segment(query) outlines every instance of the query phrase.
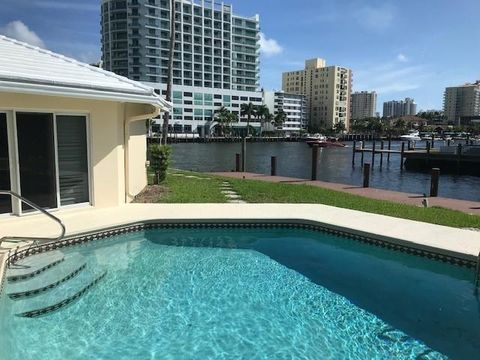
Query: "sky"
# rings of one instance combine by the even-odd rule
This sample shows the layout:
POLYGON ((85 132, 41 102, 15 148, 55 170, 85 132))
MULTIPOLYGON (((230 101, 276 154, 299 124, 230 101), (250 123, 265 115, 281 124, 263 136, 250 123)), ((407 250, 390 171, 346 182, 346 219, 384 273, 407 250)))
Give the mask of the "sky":
MULTIPOLYGON (((261 57, 260 86, 268 90, 281 89, 281 72, 302 69, 305 59, 320 57, 326 59, 328 65, 336 65, 351 68, 353 72, 353 91, 376 91, 378 95, 377 110, 381 112, 383 101, 396 100, 411 97, 416 100, 419 110, 441 109, 444 87, 480 80, 480 0, 262 0, 231 0, 235 14, 247 16, 260 15, 261 37, 261 57)), ((0 23, 0 34, 10 36, 86 62, 97 62, 100 58, 100 0, 1 0, 0 23)))

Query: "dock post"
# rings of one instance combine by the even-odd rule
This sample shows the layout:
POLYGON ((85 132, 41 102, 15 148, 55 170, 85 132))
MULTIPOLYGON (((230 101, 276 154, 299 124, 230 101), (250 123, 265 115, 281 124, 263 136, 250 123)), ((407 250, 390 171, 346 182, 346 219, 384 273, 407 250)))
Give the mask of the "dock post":
POLYGON ((438 195, 438 189, 439 181, 440 169, 438 168, 432 168, 431 171, 431 180, 430 193, 430 197, 437 197, 438 195))
POLYGON ((376 144, 375 139, 372 143, 372 163, 371 165, 373 169, 375 162, 375 150, 376 144))
POLYGON ((243 137, 242 140, 242 153, 241 158, 242 156, 242 162, 241 171, 244 172, 246 171, 246 137, 243 137))
POLYGON ((384 146, 384 142, 382 139, 381 144, 380 160, 380 168, 382 168, 383 164, 383 154, 384 146))
POLYGON ((390 158, 391 142, 391 136, 389 136, 388 145, 388 149, 389 151, 387 155, 387 162, 390 162, 390 158))
POLYGON ((368 188, 369 187, 370 169, 370 165, 369 163, 365 163, 363 166, 363 186, 364 188, 368 188))
POLYGON ((432 134, 431 139, 431 148, 432 148, 436 147, 433 145, 435 144, 434 141, 434 134, 432 134))
POLYGON ((428 166, 430 158, 430 152, 431 146, 430 148, 430 143, 428 140, 426 143, 426 162, 427 166, 428 166))
POLYGON ((361 164, 363 167, 364 161, 364 141, 361 141, 361 164))
POLYGON ((352 158, 352 167, 356 166, 355 165, 355 161, 356 149, 356 142, 354 139, 353 143, 352 158))
POLYGON ((461 166, 462 148, 462 144, 458 144, 457 149, 457 172, 460 173, 461 166))
POLYGON ((403 169, 403 163, 405 148, 405 144, 403 141, 401 145, 400 163, 400 168, 403 169))
POLYGON ((312 162, 311 175, 311 179, 312 181, 317 180, 317 175, 318 157, 318 148, 320 148, 316 145, 313 145, 312 148, 312 162))
POLYGON ((236 153, 235 158, 236 159, 235 162, 236 164, 235 171, 238 172, 240 171, 241 155, 238 153, 236 153))
POLYGON ((276 176, 276 156, 271 156, 271 176, 276 176))
POLYGON ((449 138, 447 141, 447 146, 450 147, 451 141, 449 138))
POLYGON ((407 150, 411 150, 411 142, 412 141, 408 140, 407 145, 407 150))

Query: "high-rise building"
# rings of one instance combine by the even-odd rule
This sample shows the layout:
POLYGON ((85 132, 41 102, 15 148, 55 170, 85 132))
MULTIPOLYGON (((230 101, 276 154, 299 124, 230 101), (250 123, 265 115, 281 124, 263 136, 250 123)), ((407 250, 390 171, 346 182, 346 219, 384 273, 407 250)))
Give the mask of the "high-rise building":
POLYGON ((335 66, 326 66, 325 60, 318 58, 305 61, 305 69, 283 73, 282 80, 282 89, 287 93, 297 94, 306 96, 307 104, 307 116, 310 126, 315 127, 332 127, 339 122, 342 121, 347 128, 349 128, 350 116, 350 106, 352 82, 352 71, 347 68, 335 66))
MULTIPOLYGON (((252 102, 257 105, 263 104, 259 90, 259 16, 245 17, 235 15, 231 5, 209 0, 175 0, 175 20, 176 28, 174 50, 173 77, 173 94, 174 110, 171 124, 176 131, 195 132, 204 132, 208 128, 215 110, 223 105, 240 116, 240 104, 246 102, 252 102)), ((102 32, 102 59, 104 68, 132 79, 144 82, 165 94, 168 72, 170 28, 170 0, 102 0, 101 20, 102 32)), ((246 125, 245 118, 241 124, 246 125)))
POLYGON ((464 85, 453 87, 447 87, 444 94, 444 111, 447 121, 452 122, 458 125, 460 124, 461 118, 466 117, 480 116, 480 80, 472 84, 468 83, 464 85))
POLYGON ((398 101, 394 100, 386 102, 384 102, 383 107, 383 118, 393 118, 412 115, 417 115, 417 105, 414 100, 415 99, 409 98, 405 98, 407 99, 398 101))
POLYGON ((281 109, 286 115, 286 120, 281 129, 287 134, 298 134, 307 129, 308 124, 306 114, 306 97, 303 95, 291 94, 280 91, 263 92, 264 103, 269 109, 271 114, 276 115, 281 109))
POLYGON ((376 111, 377 95, 375 91, 372 92, 362 91, 353 93, 351 99, 351 120, 360 120, 375 117, 376 111))

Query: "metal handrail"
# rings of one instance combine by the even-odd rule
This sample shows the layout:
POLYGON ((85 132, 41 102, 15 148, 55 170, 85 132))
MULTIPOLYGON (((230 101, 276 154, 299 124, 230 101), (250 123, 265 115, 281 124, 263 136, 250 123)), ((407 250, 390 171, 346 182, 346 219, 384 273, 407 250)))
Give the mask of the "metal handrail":
POLYGON ((38 244, 38 241, 57 241, 62 240, 66 232, 66 228, 62 221, 57 217, 51 214, 39 206, 22 196, 12 191, 6 190, 0 190, 0 195, 8 195, 12 196, 16 198, 42 213, 59 224, 61 228, 61 233, 59 236, 51 238, 52 237, 13 237, 7 236, 0 239, 0 246, 4 240, 34 240, 33 244, 38 244))

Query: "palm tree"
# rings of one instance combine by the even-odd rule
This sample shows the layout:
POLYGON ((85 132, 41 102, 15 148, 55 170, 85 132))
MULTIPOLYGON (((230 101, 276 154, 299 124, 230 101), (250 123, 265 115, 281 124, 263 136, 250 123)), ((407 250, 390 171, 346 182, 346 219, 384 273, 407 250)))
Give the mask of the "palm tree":
POLYGON ((251 117, 256 115, 256 108, 254 104, 250 102, 248 104, 246 103, 241 104, 241 115, 243 116, 247 116, 247 136, 249 136, 250 126, 251 117))
POLYGON ((224 106, 222 106, 222 107, 214 112, 214 117, 218 124, 218 126, 220 130, 220 135, 224 135, 224 131, 231 119, 230 114, 231 114, 229 110, 224 106))
POLYGON ((276 129, 283 126, 283 124, 287 119, 287 115, 283 110, 279 110, 276 114, 274 118, 274 124, 276 129))
POLYGON ((259 118, 261 125, 261 133, 262 131, 264 123, 267 121, 267 118, 270 114, 269 108, 265 105, 260 105, 256 107, 256 115, 258 120, 259 118))
MULTIPOLYGON (((171 102, 172 98, 173 76, 173 64, 174 54, 175 32, 175 0, 170 0, 170 38, 169 49, 168 72, 167 82, 166 97, 167 102, 171 102)), ((168 138, 168 134, 169 112, 165 110, 164 115, 163 132, 163 142, 166 146, 168 138)))

